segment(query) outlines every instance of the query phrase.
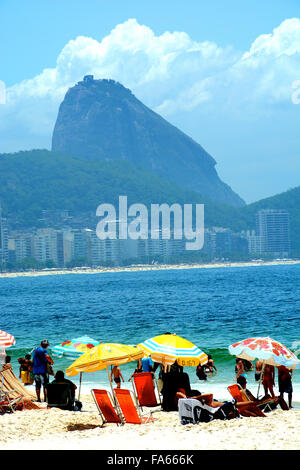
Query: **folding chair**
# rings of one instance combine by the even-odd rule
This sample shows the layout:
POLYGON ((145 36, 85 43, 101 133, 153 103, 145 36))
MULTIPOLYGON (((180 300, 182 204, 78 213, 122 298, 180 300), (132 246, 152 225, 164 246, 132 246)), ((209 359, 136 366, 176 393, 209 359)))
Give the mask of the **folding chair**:
POLYGON ((142 416, 140 409, 134 402, 133 396, 131 390, 119 389, 114 389, 115 393, 118 403, 123 415, 123 417, 126 423, 137 424, 147 423, 152 417, 152 412, 149 413, 148 418, 146 416, 142 416))
POLYGON ((140 373, 134 373, 132 377, 133 377, 133 381, 134 391, 138 402, 141 407, 153 407, 161 405, 161 401, 156 381, 151 372, 142 372, 140 373), (158 402, 157 397, 155 391, 155 384, 158 394, 159 400, 158 402))
POLYGON ((248 399, 243 390, 239 388, 238 384, 233 384, 235 385, 228 386, 227 388, 229 392, 232 396, 237 401, 236 405, 240 414, 247 417, 251 416, 255 416, 266 417, 266 416, 261 409, 257 406, 256 402, 249 400, 248 399))
POLYGON ((237 399, 237 401, 242 402, 246 402, 248 401, 253 403, 259 407, 263 412, 266 412, 271 411, 276 408, 280 401, 278 397, 274 398, 267 398, 264 400, 255 400, 255 401, 247 394, 247 390, 243 389, 240 385, 241 384, 235 384, 233 385, 228 387, 229 392, 231 393, 233 397, 237 399))
POLYGON ((9 393, 10 392, 15 391, 13 390, 5 392, 3 392, 0 396, 0 410, 3 414, 4 413, 8 411, 10 412, 14 412, 17 410, 22 410, 24 407, 24 401, 23 396, 20 396, 16 398, 10 398, 9 393))
POLYGON ((91 389, 91 393, 96 405, 99 413, 101 417, 103 424, 107 422, 108 423, 124 424, 124 421, 119 411, 114 408, 113 403, 111 396, 107 390, 91 389))

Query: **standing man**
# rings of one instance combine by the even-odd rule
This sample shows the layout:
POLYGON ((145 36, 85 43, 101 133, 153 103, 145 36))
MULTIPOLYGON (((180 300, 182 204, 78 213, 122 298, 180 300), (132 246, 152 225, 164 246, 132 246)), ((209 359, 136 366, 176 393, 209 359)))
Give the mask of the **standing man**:
POLYGON ((38 402, 41 402, 40 395, 41 388, 43 385, 44 397, 45 402, 47 398, 47 392, 46 387, 49 381, 47 370, 47 364, 53 364, 52 358, 48 355, 47 350, 50 342, 46 339, 41 342, 40 346, 34 349, 33 362, 33 372, 35 383, 37 399, 38 402))
POLYGON ((292 382, 292 371, 287 368, 284 366, 279 366, 278 369, 278 382, 280 395, 280 399, 284 399, 284 393, 288 393, 288 402, 289 408, 292 408, 292 395, 293 391, 292 382))

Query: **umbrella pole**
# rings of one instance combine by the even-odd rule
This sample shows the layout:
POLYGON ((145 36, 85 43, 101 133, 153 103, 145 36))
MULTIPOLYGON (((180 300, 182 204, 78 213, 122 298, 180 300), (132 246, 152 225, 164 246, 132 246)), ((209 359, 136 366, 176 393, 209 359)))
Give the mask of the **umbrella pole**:
POLYGON ((259 382, 257 394, 257 399, 259 399, 259 394, 260 386, 262 382, 263 378, 263 374, 265 366, 265 361, 263 361, 262 369, 261 372, 259 382))
POLYGON ((79 387, 78 398, 78 402, 80 399, 81 388, 82 380, 82 372, 80 372, 80 378, 79 387))
POLYGON ((109 381, 112 393, 112 395, 115 405, 116 403, 116 399, 115 394, 112 383, 110 377, 108 366, 106 367, 109 381))

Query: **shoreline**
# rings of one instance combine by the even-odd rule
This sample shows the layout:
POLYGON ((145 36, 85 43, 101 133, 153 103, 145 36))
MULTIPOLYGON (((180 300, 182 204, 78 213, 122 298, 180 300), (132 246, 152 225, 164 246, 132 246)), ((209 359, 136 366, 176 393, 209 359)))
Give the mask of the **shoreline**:
POLYGON ((132 265, 130 266, 89 268, 85 269, 80 268, 76 269, 69 269, 59 268, 51 270, 32 271, 20 272, 14 272, 0 273, 0 278, 30 277, 50 275, 84 274, 112 273, 119 272, 157 271, 164 270, 198 269, 228 268, 243 267, 273 266, 286 265, 291 265, 300 264, 300 260, 287 260, 285 261, 237 262, 230 262, 206 264, 176 264, 170 265, 166 264, 152 265, 132 265))

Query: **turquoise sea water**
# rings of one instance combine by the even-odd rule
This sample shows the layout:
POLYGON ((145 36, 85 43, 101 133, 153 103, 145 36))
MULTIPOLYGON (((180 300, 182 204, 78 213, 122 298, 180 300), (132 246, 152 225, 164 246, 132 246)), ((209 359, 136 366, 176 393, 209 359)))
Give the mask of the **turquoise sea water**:
MULTIPOLYGON (((76 274, 30 277, 0 278, 0 328, 15 335, 16 345, 6 351, 12 355, 14 371, 18 372, 17 358, 27 353, 44 338, 48 338, 52 346, 65 340, 84 335, 88 335, 103 342, 117 342, 129 344, 136 344, 150 337, 170 331, 190 340, 206 352, 212 354, 218 371, 217 375, 206 382, 199 382, 194 369, 187 368, 193 387, 205 392, 212 391, 218 399, 228 398, 226 386, 234 382, 235 357, 228 354, 228 345, 251 336, 269 336, 280 341, 291 349, 300 349, 300 265, 271 266, 173 270, 87 274, 76 274)), ((106 370, 84 375, 84 388, 108 386, 106 370)), ((300 404, 300 370, 296 370, 293 379, 295 405, 300 404)), ((120 366, 124 377, 127 381, 135 367, 135 363, 120 366)), ((68 367, 72 361, 54 357, 56 370, 68 367)), ((248 372, 248 387, 255 392, 256 386, 253 372, 248 372)))

